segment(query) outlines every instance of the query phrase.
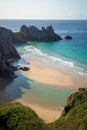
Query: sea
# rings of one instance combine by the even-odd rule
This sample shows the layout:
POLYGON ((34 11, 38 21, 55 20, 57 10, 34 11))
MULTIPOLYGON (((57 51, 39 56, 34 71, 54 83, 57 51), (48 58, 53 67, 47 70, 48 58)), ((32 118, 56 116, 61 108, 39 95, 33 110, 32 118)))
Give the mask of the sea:
MULTIPOLYGON (((37 64, 44 66, 51 67, 62 71, 66 73, 66 71, 69 72, 74 72, 86 78, 87 74, 87 20, 0 20, 0 26, 10 29, 15 32, 19 31, 21 26, 24 25, 29 26, 33 25, 41 29, 43 25, 45 27, 52 25, 54 29, 55 32, 63 38, 63 39, 61 41, 49 42, 29 42, 25 44, 25 43, 21 45, 14 45, 21 56, 23 58, 19 61, 14 63, 14 64, 19 65, 27 65, 26 60, 29 61, 33 61, 37 62, 37 64), (72 40, 68 40, 64 39, 64 38, 67 34, 68 35, 72 36, 72 40)), ((69 89, 71 88, 64 89, 66 88, 61 88, 61 86, 57 87, 47 85, 35 82, 24 77, 20 72, 16 72, 18 76, 17 78, 13 80, 5 81, 3 84, 4 92, 6 93, 14 100, 21 98, 24 101, 28 103, 29 102, 38 104, 42 106, 48 107, 56 109, 60 106, 64 107, 65 104, 68 96, 73 92, 75 91, 74 88, 69 89)))

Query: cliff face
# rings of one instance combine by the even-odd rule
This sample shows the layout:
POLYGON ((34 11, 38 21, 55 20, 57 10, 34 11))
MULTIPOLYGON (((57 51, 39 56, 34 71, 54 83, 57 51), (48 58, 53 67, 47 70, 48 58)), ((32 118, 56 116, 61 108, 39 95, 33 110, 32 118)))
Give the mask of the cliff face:
POLYGON ((5 78, 15 78, 16 76, 14 72, 15 70, 16 69, 12 66, 10 64, 7 60, 1 53, 0 51, 0 77, 5 78))
POLYGON ((8 61, 8 59, 19 59, 20 57, 16 50, 13 46, 13 41, 12 37, 13 39, 13 35, 12 31, 9 30, 4 28, 0 27, 0 77, 11 78, 15 78, 16 76, 14 72, 14 67, 12 67, 8 61))
POLYGON ((41 41, 45 42, 56 41, 63 39, 62 38, 54 32, 54 30, 52 26, 48 26, 47 28, 43 27, 42 28, 41 30, 40 30, 34 26, 30 26, 29 29, 27 26, 23 25, 22 27, 21 25, 20 34, 21 32, 24 36, 26 40, 33 41, 41 41))

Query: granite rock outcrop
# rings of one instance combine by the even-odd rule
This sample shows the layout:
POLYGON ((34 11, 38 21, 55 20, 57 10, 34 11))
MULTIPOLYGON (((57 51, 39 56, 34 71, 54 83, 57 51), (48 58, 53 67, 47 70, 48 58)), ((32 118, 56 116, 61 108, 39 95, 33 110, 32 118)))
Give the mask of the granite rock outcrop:
POLYGON ((30 26, 28 27, 24 25, 22 25, 20 29, 20 33, 24 35, 25 39, 28 41, 36 41, 43 42, 58 41, 62 39, 62 38, 54 32, 54 30, 52 26, 48 26, 47 28, 44 27, 43 26, 41 30, 34 26, 30 26))
POLYGON ((20 59, 20 57, 16 50, 13 46, 13 38, 12 40, 13 36, 13 32, 10 30, 0 27, 0 77, 7 78, 15 78, 16 76, 14 71, 15 69, 16 68, 11 65, 10 64, 8 61, 10 59, 15 59, 13 60, 20 59))

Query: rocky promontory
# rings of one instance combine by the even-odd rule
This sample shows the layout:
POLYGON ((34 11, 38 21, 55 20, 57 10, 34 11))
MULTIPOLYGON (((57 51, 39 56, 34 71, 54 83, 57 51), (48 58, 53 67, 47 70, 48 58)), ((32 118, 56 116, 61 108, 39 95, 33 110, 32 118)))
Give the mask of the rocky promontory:
POLYGON ((62 38, 54 32, 54 30, 52 26, 48 26, 47 28, 43 27, 42 28, 41 30, 34 26, 30 26, 28 27, 24 25, 22 27, 21 25, 20 33, 24 35, 25 39, 28 41, 39 41, 43 42, 58 41, 62 39, 62 38))

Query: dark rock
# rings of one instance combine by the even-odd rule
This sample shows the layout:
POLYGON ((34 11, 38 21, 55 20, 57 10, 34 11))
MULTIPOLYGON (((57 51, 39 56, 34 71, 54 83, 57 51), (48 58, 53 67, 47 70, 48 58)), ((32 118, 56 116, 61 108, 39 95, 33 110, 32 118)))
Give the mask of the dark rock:
POLYGON ((14 43, 13 39, 13 35, 14 35, 12 31, 4 28, 0 27, 0 51, 3 56, 7 59, 19 59, 20 57, 16 50, 13 46, 13 41, 14 43))
POLYGON ((31 68, 25 67, 19 67, 19 70, 26 71, 27 71, 31 68))
POLYGON ((29 62, 26 64, 31 64, 29 62))
POLYGON ((0 27, 0 77, 5 78, 15 78, 16 76, 14 72, 16 68, 11 65, 9 61, 9 59, 15 59, 13 60, 17 59, 20 59, 20 57, 16 50, 13 46, 13 35, 12 31, 4 28, 0 27))
POLYGON ((66 38, 64 39, 71 40, 72 38, 72 37, 68 35, 64 37, 66 38))
POLYGON ((85 91, 87 89, 85 88, 79 88, 79 91, 85 91))
POLYGON ((24 25, 23 25, 20 30, 20 33, 22 33, 27 41, 29 40, 30 41, 41 41, 45 42, 56 41, 63 39, 62 38, 54 32, 54 30, 52 26, 48 26, 47 28, 43 27, 42 28, 41 30, 37 28, 34 26, 30 26, 29 28, 24 25))
POLYGON ((22 43, 26 43, 28 41, 42 41, 44 42, 57 41, 61 40, 62 38, 54 32, 54 30, 52 26, 48 26, 47 28, 43 27, 42 28, 41 30, 34 26, 29 26, 29 29, 27 26, 23 25, 22 25, 19 32, 12 32, 11 30, 1 27, 0 28, 0 42, 1 40, 3 41, 4 39, 4 42, 10 44, 8 45, 13 45, 13 43, 16 44, 22 43))
POLYGON ((10 65, 8 61, 6 59, 1 53, 0 51, 0 77, 5 78, 15 78, 16 76, 14 72, 14 67, 10 65))

